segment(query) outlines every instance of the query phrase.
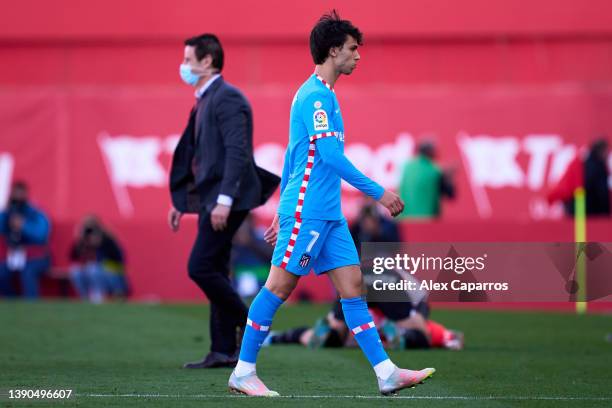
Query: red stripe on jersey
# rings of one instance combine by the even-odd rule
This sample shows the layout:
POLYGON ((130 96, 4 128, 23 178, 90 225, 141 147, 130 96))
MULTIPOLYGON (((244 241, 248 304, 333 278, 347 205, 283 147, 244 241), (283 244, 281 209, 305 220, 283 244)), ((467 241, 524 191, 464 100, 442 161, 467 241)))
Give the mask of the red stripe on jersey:
POLYGON ((333 92, 334 91, 332 86, 320 76, 317 74, 315 74, 316 78, 324 84, 329 90, 333 92))
MULTIPOLYGON (((299 193, 304 195, 304 198, 299 198, 296 206, 295 215, 296 221, 292 230, 292 234, 298 235, 300 229, 302 217, 302 211, 305 198, 306 190, 306 186, 302 185, 300 188, 299 193)), ((311 140, 309 147, 308 158, 303 177, 302 183, 308 182, 309 178, 308 170, 313 168, 314 160, 309 160, 315 157, 315 144, 311 140)), ((285 258, 289 259, 291 257, 296 240, 290 238, 285 254, 285 258)), ((283 260, 280 266, 283 270, 286 268, 288 263, 283 260)))
MULTIPOLYGON (((310 136, 310 141, 313 142, 319 139, 325 138, 328 137, 337 136, 341 133, 339 132, 334 132, 336 131, 332 132, 326 132, 317 134, 310 136)), ((313 153, 315 152, 313 151, 312 151, 313 153)))

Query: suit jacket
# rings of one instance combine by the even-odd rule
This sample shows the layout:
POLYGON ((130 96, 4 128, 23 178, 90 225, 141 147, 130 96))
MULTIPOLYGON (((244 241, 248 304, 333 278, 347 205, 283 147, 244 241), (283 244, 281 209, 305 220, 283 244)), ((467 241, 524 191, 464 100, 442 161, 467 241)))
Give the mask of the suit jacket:
POLYGON ((210 212, 214 208, 219 194, 224 194, 233 198, 232 210, 249 210, 263 204, 274 192, 280 181, 279 177, 255 165, 253 154, 253 122, 251 106, 242 93, 235 87, 225 82, 220 76, 209 87, 192 111, 187 125, 174 152, 170 174, 170 191, 173 204, 177 210, 186 213, 210 212))

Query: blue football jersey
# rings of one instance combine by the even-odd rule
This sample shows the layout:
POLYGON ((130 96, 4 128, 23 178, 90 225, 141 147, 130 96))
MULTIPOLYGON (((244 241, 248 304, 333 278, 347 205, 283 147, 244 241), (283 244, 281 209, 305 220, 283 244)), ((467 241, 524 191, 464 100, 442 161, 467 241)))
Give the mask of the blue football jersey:
POLYGON ((314 74, 298 89, 291 105, 289 141, 285 157, 278 214, 294 216, 299 219, 304 218, 326 220, 339 220, 343 218, 341 207, 341 178, 332 168, 321 160, 316 148, 316 140, 327 137, 333 137, 343 153, 344 149, 344 127, 339 105, 335 93, 323 79, 314 74))

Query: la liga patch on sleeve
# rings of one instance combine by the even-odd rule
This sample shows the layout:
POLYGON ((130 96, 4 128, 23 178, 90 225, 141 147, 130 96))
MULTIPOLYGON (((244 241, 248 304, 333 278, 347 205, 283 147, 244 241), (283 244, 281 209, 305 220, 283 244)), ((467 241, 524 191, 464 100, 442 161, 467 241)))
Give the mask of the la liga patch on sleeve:
POLYGON ((325 110, 321 109, 319 109, 314 112, 313 116, 314 130, 316 131, 325 130, 329 130, 328 116, 325 110))

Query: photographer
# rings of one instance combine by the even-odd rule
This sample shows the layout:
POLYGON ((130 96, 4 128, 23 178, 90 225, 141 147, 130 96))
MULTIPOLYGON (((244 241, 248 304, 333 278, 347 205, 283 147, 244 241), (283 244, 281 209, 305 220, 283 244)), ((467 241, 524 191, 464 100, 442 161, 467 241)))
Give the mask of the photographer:
POLYGON ((50 226, 47 216, 40 210, 31 205, 29 201, 27 185, 23 182, 18 181, 13 184, 6 209, 0 213, 0 243, 1 247, 0 256, 0 294, 4 296, 15 296, 15 291, 12 284, 13 277, 17 272, 20 276, 23 295, 29 299, 36 299, 39 295, 39 282, 42 275, 50 266, 50 257, 47 245, 50 231, 50 226))
POLYGON ((123 298, 128 296, 128 287, 125 275, 123 253, 121 247, 108 231, 104 229, 97 217, 89 215, 85 217, 78 228, 76 240, 71 250, 70 257, 72 263, 70 275, 73 285, 81 298, 96 303, 102 303, 107 296, 123 298))

